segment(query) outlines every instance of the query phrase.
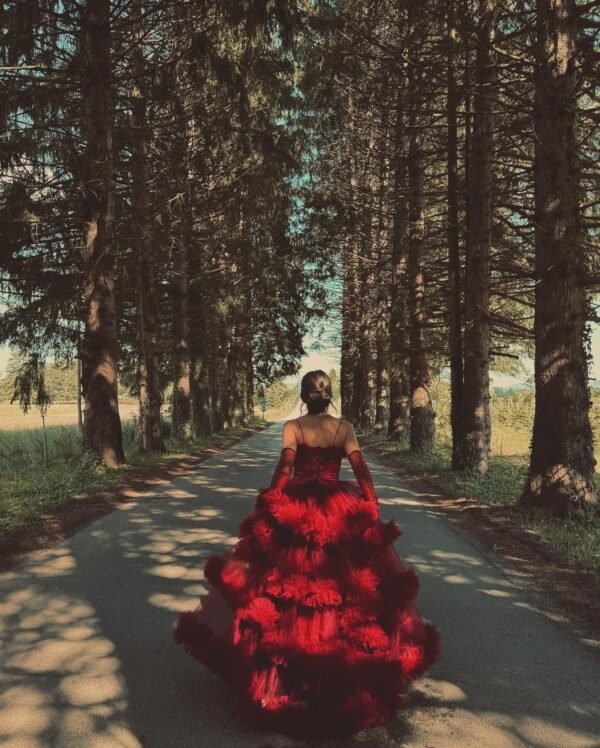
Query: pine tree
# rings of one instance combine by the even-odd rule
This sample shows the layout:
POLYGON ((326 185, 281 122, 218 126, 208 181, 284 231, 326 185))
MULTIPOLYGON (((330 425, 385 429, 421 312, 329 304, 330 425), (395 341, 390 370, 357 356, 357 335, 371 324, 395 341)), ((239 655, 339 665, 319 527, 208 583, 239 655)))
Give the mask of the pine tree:
POLYGON ((579 41, 577 4, 572 0, 537 0, 537 27, 534 124, 537 137, 535 143, 535 228, 536 236, 535 289, 535 411, 529 476, 523 497, 527 505, 540 506, 556 515, 585 514, 599 504, 593 477, 595 464, 592 433, 589 419, 590 399, 587 377, 587 363, 584 345, 587 298, 585 283, 585 246, 582 241, 581 188, 577 134, 577 90, 580 83, 578 57, 579 41))

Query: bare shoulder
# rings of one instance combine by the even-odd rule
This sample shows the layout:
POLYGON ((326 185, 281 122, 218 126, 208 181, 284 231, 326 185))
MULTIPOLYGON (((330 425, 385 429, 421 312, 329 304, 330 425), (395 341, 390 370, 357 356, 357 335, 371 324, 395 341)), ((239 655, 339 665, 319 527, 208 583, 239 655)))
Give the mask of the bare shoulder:
POLYGON ((340 430, 344 427, 344 441, 343 445, 347 454, 355 450, 360 449, 360 446, 352 423, 342 418, 342 424, 340 424, 340 430))
POLYGON ((343 433, 350 433, 354 430, 351 422, 342 417, 338 417, 332 416, 332 420, 337 424, 337 428, 340 434, 343 433))
POLYGON ((282 428, 282 448, 289 447, 295 449, 297 444, 296 433, 295 428, 293 424, 293 419, 284 422, 282 428))

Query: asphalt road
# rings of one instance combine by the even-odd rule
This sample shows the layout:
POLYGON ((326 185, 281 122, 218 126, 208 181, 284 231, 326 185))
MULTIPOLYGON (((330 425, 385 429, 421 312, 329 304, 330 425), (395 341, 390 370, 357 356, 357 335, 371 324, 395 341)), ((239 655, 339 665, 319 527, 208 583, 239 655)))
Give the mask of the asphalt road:
MULTIPOLYGON (((299 746, 303 744, 280 735, 251 733, 235 716, 233 697, 217 677, 211 675, 170 639, 177 612, 194 607, 205 588, 201 569, 205 555, 235 542, 238 522, 252 509, 257 487, 268 484, 279 453, 281 424, 277 424, 202 463, 193 473, 160 486, 90 525, 59 546, 32 555, 15 570, 0 575, 0 746, 12 748, 134 746, 166 748, 299 746)), ((401 485, 389 470, 370 462, 384 518, 395 516, 404 530, 397 547, 405 562, 417 571, 422 584, 417 602, 423 615, 437 625, 442 637, 443 657, 410 691, 410 706, 390 725, 366 731, 356 738, 312 744, 320 746, 412 746, 420 748, 499 748, 521 746, 562 748, 600 746, 600 670, 598 656, 558 623, 547 618, 523 592, 481 555, 475 542, 401 485)), ((353 478, 345 460, 341 477, 353 478)))

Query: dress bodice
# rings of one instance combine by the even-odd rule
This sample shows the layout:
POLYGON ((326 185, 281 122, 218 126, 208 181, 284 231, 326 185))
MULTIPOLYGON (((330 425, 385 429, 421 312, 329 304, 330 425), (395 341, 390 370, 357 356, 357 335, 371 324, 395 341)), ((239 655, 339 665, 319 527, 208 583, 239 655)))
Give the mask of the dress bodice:
POLYGON ((312 446, 302 443, 297 446, 294 468, 294 478, 306 480, 338 480, 341 461, 345 453, 344 447, 331 445, 326 447, 312 446))

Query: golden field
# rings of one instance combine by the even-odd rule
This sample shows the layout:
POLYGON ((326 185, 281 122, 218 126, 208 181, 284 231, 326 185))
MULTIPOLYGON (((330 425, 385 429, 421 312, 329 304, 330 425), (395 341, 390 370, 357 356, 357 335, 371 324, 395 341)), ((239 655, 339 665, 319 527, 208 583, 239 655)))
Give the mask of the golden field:
MULTIPOLYGON (((12 431, 41 428, 42 421, 38 408, 33 408, 25 415, 17 403, 0 402, 0 431, 12 431)), ((77 425, 77 403, 56 403, 49 406, 46 418, 46 426, 77 425)), ((137 400, 125 400, 120 402, 119 407, 121 418, 126 421, 137 416, 137 400)))

